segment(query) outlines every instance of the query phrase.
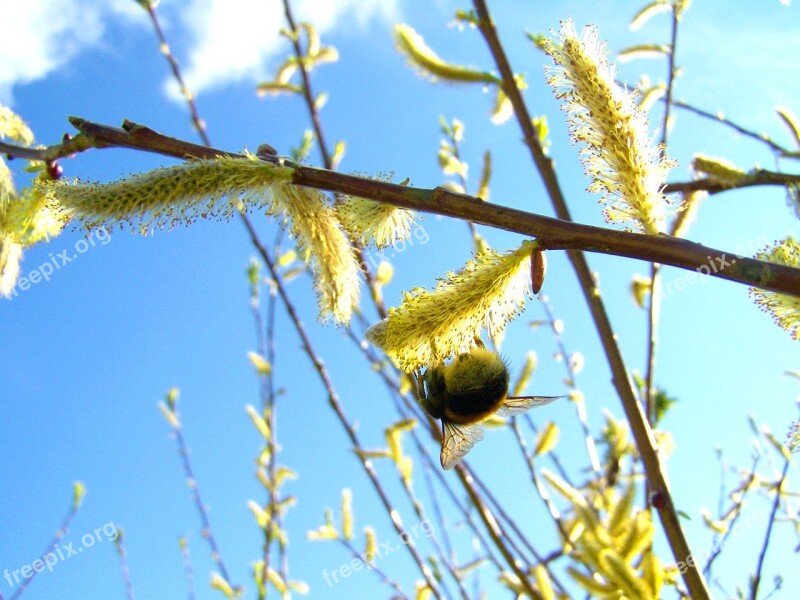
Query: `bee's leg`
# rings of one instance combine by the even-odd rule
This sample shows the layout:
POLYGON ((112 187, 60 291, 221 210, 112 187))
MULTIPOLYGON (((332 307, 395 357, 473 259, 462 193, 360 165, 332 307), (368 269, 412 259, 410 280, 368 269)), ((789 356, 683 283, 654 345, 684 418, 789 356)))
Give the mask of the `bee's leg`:
POLYGON ((442 417, 443 407, 442 405, 443 381, 438 370, 434 368, 429 367, 423 375, 418 370, 415 374, 418 387, 417 391, 419 403, 428 415, 435 419, 439 419, 442 417))
POLYGON ((418 370, 413 372, 413 377, 416 382, 417 388, 417 398, 420 403, 422 403, 425 396, 425 391, 423 377, 420 371, 418 370))

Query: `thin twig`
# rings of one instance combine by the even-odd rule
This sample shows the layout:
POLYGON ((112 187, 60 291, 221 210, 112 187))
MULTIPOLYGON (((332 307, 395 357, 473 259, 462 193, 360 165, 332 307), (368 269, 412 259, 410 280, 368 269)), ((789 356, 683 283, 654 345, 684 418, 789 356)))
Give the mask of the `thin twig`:
MULTIPOLYGON (((644 393, 645 413, 651 427, 656 424, 656 409, 655 405, 656 391, 654 381, 655 377, 656 355, 658 340, 658 326, 661 310, 660 275, 661 267, 660 263, 652 262, 650 266, 650 300, 648 305, 647 322, 646 358, 644 393)), ((664 112, 661 129, 661 145, 666 149, 668 140, 671 110, 675 79, 677 72, 675 59, 679 18, 678 9, 674 3, 671 7, 671 37, 667 59, 667 77, 664 112)), ((645 480, 645 505, 650 508, 651 492, 647 480, 645 480)))
MULTIPOLYGON (((184 81, 179 63, 172 51, 161 26, 155 8, 156 3, 148 1, 140 3, 148 14, 152 26, 159 42, 159 48, 169 65, 171 73, 178 85, 190 112, 192 123, 200 138, 206 147, 211 147, 211 141, 207 133, 205 124, 199 114, 193 94, 184 81)), ((212 557, 220 566, 226 582, 231 583, 229 578, 208 522, 208 518, 199 495, 199 491, 196 487, 192 489, 196 495, 196 499, 204 528, 204 536, 208 539, 212 552, 212 557)), ((184 459, 184 468, 190 471, 191 467, 188 457, 188 452, 185 446, 180 428, 176 428, 176 434, 182 449, 182 455, 184 459)), ((146 129, 140 132, 133 126, 130 132, 132 136, 140 133, 146 136, 148 132, 146 129)), ((242 219, 247 220, 247 216, 240 213, 242 219)))
POLYGON ((727 526, 723 535, 714 537, 711 554, 703 568, 703 573, 707 578, 710 574, 713 563, 720 554, 727 541, 732 534, 739 519, 742 514, 742 510, 745 504, 747 492, 750 487, 756 479, 756 469, 760 458, 757 454, 753 459, 753 464, 749 472, 748 479, 740 485, 738 489, 732 491, 729 495, 733 500, 733 505, 723 514, 720 509, 720 520, 730 518, 730 522, 727 526), (734 494, 741 494, 738 500, 734 499, 734 494), (729 516, 733 513, 732 517, 729 516))
POLYGON ((182 425, 178 416, 177 407, 171 409, 176 416, 177 422, 173 424, 172 431, 178 447, 178 452, 181 457, 181 463, 195 505, 199 514, 202 527, 202 535, 207 541, 211 549, 211 557, 224 580, 236 590, 240 586, 234 586, 227 570, 211 527, 209 516, 201 496, 199 486, 190 461, 188 447, 182 433, 182 425))
POLYGON ((128 600, 134 600, 134 595, 127 558, 127 554, 125 545, 123 532, 118 529, 118 533, 115 542, 118 553, 120 557, 120 562, 121 574, 125 590, 125 595, 128 600))
POLYGON ((562 543, 566 544, 569 543, 569 534, 566 530, 559 511, 552 501, 552 499, 540 480, 534 466, 534 455, 528 453, 527 444, 521 432, 516 418, 510 418, 510 425, 513 430, 531 479, 533 486, 537 490, 562 538, 562 543))
POLYGON ((285 15, 291 34, 291 40, 300 74, 303 82, 302 89, 304 98, 309 111, 321 155, 323 159, 323 163, 327 169, 333 169, 334 165, 333 166, 330 153, 328 150, 323 129, 321 123, 312 90, 310 77, 305 64, 304 55, 300 44, 299 31, 293 16, 290 0, 283 0, 284 10, 285 15))
MULTIPOLYGON (((69 526, 80 508, 82 492, 78 492, 76 487, 76 492, 73 498, 73 501, 60 526, 54 536, 41 555, 43 557, 50 553, 69 530, 69 526)), ((23 581, 9 600, 16 600, 21 596, 33 580, 38 571, 34 569, 29 577, 23 577, 23 581)))
POLYGON ((206 146, 211 146, 211 141, 207 134, 205 123, 199 114, 194 98, 193 94, 184 81, 178 61, 172 52, 169 44, 164 34, 155 10, 155 3, 148 1, 146 2, 140 2, 147 12, 154 30, 159 41, 160 49, 168 62, 173 76, 177 83, 189 109, 193 125, 202 140, 206 146))
POLYGON ((350 541, 340 536, 337 541, 347 549, 354 558, 366 563, 370 571, 372 571, 380 578, 381 582, 386 584, 393 588, 402 599, 411 600, 405 593, 399 583, 393 580, 382 570, 377 565, 374 561, 369 561, 367 557, 356 549, 350 541))
POLYGON ((187 538, 182 538, 179 540, 179 544, 184 570, 184 574, 187 586, 187 596, 188 600, 195 600, 196 594, 194 584, 194 573, 190 555, 189 547, 187 538))
POLYGON ((713 113, 697 107, 683 100, 673 100, 672 104, 694 114, 720 123, 747 137, 754 139, 769 146, 771 149, 780 155, 789 155, 794 153, 777 143, 765 134, 753 131, 729 119, 719 112, 713 113))
MULTIPOLYGON (((269 473, 269 481, 273 483, 268 490, 268 500, 267 513, 269 517, 267 524, 264 528, 263 559, 261 578, 263 582, 268 581, 268 575, 271 562, 271 550, 273 542, 277 542, 279 547, 278 569, 282 579, 288 581, 288 564, 285 549, 280 536, 274 534, 282 529, 282 512, 279 507, 280 499, 278 495, 277 476, 278 453, 277 434, 277 414, 275 402, 274 375, 276 354, 274 341, 275 323, 275 294, 273 285, 268 285, 268 300, 266 310, 266 325, 261 315, 259 300, 260 281, 256 281, 251 292, 251 310, 256 328, 257 343, 259 354, 265 358, 270 366, 269 372, 260 376, 260 390, 262 415, 267 421, 269 438, 264 441, 267 459, 265 470, 269 473)), ((266 597, 268 587, 264 586, 259 591, 259 599, 266 597)), ((277 251, 282 230, 279 230, 274 246, 277 251)))
MULTIPOLYGON (((335 170, 338 166, 333 163, 333 157, 327 146, 326 139, 319 112, 318 104, 315 100, 311 85, 310 73, 307 67, 307 61, 300 43, 299 30, 294 18, 290 0, 283 0, 285 17, 291 33, 291 40, 299 73, 303 82, 302 91, 307 110, 314 130, 318 146, 325 168, 329 170, 335 170)), ((373 301, 381 319, 386 318, 388 313, 380 295, 379 288, 369 265, 364 258, 363 247, 355 240, 351 240, 351 244, 355 250, 357 258, 362 267, 365 279, 373 301)))
MULTIPOLYGON (((583 394, 579 392, 576 382, 576 374, 571 363, 563 338, 555 323, 555 317, 550 304, 549 298, 542 296, 540 300, 543 307, 556 343, 563 360, 572 389, 579 393, 579 397, 571 399, 576 409, 576 414, 580 424, 591 467, 595 473, 600 473, 601 467, 594 438, 591 433, 586 410, 586 404, 583 394)), ((560 475, 569 483, 568 478, 558 464, 560 475)))
POLYGON ((791 461, 786 459, 780 478, 775 485, 775 494, 771 509, 767 527, 761 549, 759 553, 756 570, 751 581, 750 596, 750 600, 756 600, 759 586, 761 581, 763 567, 777 511, 780 505, 782 488, 787 476, 791 461))
POLYGON ((477 508, 478 513, 495 545, 501 553, 506 563, 517 578, 525 593, 536 600, 543 600, 542 595, 532 587, 528 574, 524 572, 520 563, 512 553, 505 541, 506 536, 490 509, 479 495, 475 485, 474 476, 463 460, 455 466, 455 470, 468 494, 472 503, 477 508))

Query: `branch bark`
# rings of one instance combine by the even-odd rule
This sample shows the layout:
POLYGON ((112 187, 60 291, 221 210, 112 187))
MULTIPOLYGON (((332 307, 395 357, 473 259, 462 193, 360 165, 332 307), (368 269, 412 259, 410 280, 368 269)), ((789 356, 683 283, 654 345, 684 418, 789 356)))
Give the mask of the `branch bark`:
MULTIPOLYGON (((439 187, 431 189, 405 186, 292 163, 273 155, 262 155, 261 159, 276 163, 283 161, 295 168, 294 182, 299 185, 371 199, 418 211, 456 218, 536 238, 544 249, 602 253, 655 262, 694 272, 702 276, 712 276, 772 291, 800 296, 800 269, 745 257, 668 235, 651 236, 576 223, 566 218, 554 218, 486 202, 478 198, 439 187)), ((0 151, 10 156, 49 162, 89 149, 114 147, 141 150, 181 159, 211 159, 221 156, 244 157, 243 154, 224 151, 163 135, 147 127, 125 120, 121 129, 75 117, 70 117, 70 122, 81 132, 63 143, 40 149, 26 148, 7 143, 0 143, 0 151)))
MULTIPOLYGON (((675 560, 679 562, 687 560, 692 554, 677 514, 666 477, 659 459, 654 436, 640 405, 600 294, 593 280, 583 253, 572 251, 568 255, 579 281, 606 355, 615 388, 619 397, 642 460, 650 493, 660 501, 654 502, 675 560)), ((543 181, 557 215, 566 223, 568 229, 575 227, 564 197, 551 159, 546 155, 533 126, 531 118, 496 30, 485 0, 472 0, 478 18, 478 27, 485 40, 503 80, 503 90, 509 99, 533 161, 543 181)), ((706 599, 710 597, 703 575, 697 568, 688 568, 682 575, 693 599, 706 599)), ((647 239, 650 247, 662 245, 667 239, 658 236, 636 236, 647 239)), ((669 260, 658 258, 645 258, 653 262, 674 264, 669 260)), ((626 234, 619 239, 633 240, 633 234, 626 234)), ((583 250, 603 251, 591 245, 583 250)), ((800 286, 794 284, 795 293, 800 292, 800 286)), ((699 264, 694 263, 691 268, 698 268, 699 264)), ((667 246, 678 240, 669 240, 667 246)), ((608 246, 605 251, 614 253, 608 246)))

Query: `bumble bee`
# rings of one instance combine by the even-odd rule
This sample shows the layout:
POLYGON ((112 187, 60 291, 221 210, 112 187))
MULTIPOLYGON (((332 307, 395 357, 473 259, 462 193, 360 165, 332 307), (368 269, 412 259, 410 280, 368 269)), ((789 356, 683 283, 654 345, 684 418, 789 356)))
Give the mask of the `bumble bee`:
POLYGON ((483 431, 479 425, 495 414, 502 416, 514 416, 534 407, 546 405, 561 396, 508 397, 508 390, 510 378, 508 366, 498 354, 485 348, 481 345, 455 358, 451 363, 428 368, 423 374, 417 376, 418 394, 422 407, 432 418, 442 420, 442 436, 441 465, 446 470, 453 468, 472 448, 474 444, 483 439, 483 431))

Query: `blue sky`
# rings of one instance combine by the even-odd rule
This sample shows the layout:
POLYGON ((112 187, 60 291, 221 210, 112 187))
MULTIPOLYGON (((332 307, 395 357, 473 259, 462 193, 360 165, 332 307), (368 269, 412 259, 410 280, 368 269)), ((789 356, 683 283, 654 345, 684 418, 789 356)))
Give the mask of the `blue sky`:
MULTIPOLYGON (((198 598, 221 597, 206 586, 211 565, 169 431, 155 405, 173 385, 180 388, 184 434, 218 541, 234 580, 253 592, 249 568, 260 552, 259 532, 245 503, 263 496, 252 466, 261 442, 243 409, 258 402, 258 383, 245 354, 256 346, 245 271, 253 251, 241 223, 205 223, 140 237, 118 229, 86 246, 82 232, 70 231, 25 253, 23 276, 65 251, 78 257, 0 306, 0 398, 3 404, 0 426, 0 569, 17 569, 40 556, 69 506, 73 481, 83 481, 89 492, 65 540, 73 542, 111 522, 124 529, 134 590, 139 598, 186 597, 177 537, 189 537, 198 598)), ((437 162, 439 116, 465 122, 464 158, 470 165, 474 192, 481 154, 489 148, 495 157, 491 201, 551 215, 514 123, 490 124, 491 96, 472 87, 431 85, 417 77, 392 47, 391 26, 399 20, 413 26, 444 58, 488 68, 491 60, 477 33, 448 26, 458 3, 353 2, 295 2, 296 17, 314 22, 326 43, 338 47, 340 61, 314 72, 314 88, 331 96, 321 115, 329 141, 347 140, 343 171, 374 174, 384 170, 423 188, 443 183, 437 162)), ((677 445, 667 465, 679 508, 691 516, 690 541, 699 551, 710 546, 698 510, 717 507, 719 472, 715 447, 736 465, 747 466, 752 444, 747 415, 769 426, 780 440, 797 413, 798 382, 783 373, 798 367, 798 346, 751 303, 744 287, 726 281, 704 280, 664 298, 656 381, 680 401, 665 421, 677 445)), ((197 141, 143 11, 132 0, 40 2, 3 5, 5 26, 0 42, 0 99, 26 119, 41 144, 57 143, 70 128, 68 114, 114 125, 127 118, 176 137, 197 141)), ((168 39, 194 92, 214 146, 235 151, 268 142, 284 155, 298 145, 309 120, 299 99, 257 99, 254 85, 269 77, 289 49, 277 32, 284 24, 279 2, 162 1, 158 7, 168 39)), ((287 515, 291 577, 308 582, 316 599, 386 591, 370 573, 358 573, 329 588, 320 574, 350 560, 333 543, 307 542, 304 534, 322 524, 324 508, 337 508, 342 488, 353 489, 357 528, 373 524, 381 541, 398 540, 352 453, 284 311, 278 308, 277 385, 286 389, 278 410, 282 461, 301 475, 286 488, 299 502, 287 515)), ((799 8, 776 1, 755 3, 695 2, 681 26, 677 97, 790 143, 773 110, 782 104, 800 115, 799 8)), ((515 70, 526 74, 531 113, 548 115, 553 155, 576 221, 603 224, 551 91, 544 84, 543 59, 523 33, 547 31, 568 15, 578 24, 596 23, 613 52, 633 43, 667 39, 666 19, 656 19, 636 33, 626 28, 638 2, 495 2, 495 17, 515 70)), ((366 448, 383 446, 383 428, 397 417, 380 382, 342 331, 316 325, 316 303, 307 277, 299 277, 288 287, 366 448)), ((712 247, 754 249, 799 230, 781 190, 758 189, 721 194, 706 201, 689 238, 712 247)), ((587 358, 578 380, 596 433, 605 409, 622 416, 604 358, 571 269, 564 257, 552 252, 544 291, 565 327, 565 344, 587 358)), ((388 304, 398 303, 402 290, 433 285, 436 277, 462 266, 472 247, 465 225, 428 215, 422 223, 426 235, 392 258, 396 276, 384 292, 388 304)), ((797 169, 788 160, 778 165, 763 146, 716 124, 678 110, 669 151, 679 162, 670 179, 686 181, 693 152, 726 157, 744 167, 797 169)), ((124 594, 114 547, 106 539, 37 576, 24 597, 112 597, 124 594)), ((590 255, 629 367, 644 370, 646 313, 635 309, 627 289, 633 273, 648 272, 640 261, 590 255)), ((518 497, 522 472, 510 432, 494 432, 470 454, 470 463, 533 531, 543 507, 537 497, 518 497), (498 456, 515 466, 499 474, 498 456)), ((540 364, 531 393, 564 394, 563 366, 552 358, 557 348, 547 330, 527 327, 545 314, 535 299, 509 329, 503 351, 517 369, 530 349, 537 352, 540 364)), ((105 181, 172 162, 157 156, 114 149, 87 153, 63 162, 66 176, 105 181)), ((536 420, 554 420, 563 431, 558 449, 571 467, 586 464, 572 406, 560 402, 534 413, 536 420)), ((746 585, 742 570, 751 568, 762 535, 758 526, 731 543, 729 562, 719 567, 730 585, 746 585)), ((621 76, 634 82, 642 72, 660 80, 666 67, 655 60, 622 64, 621 76)), ((794 543, 782 536, 768 557, 768 577, 785 565, 794 543)), ((482 229, 493 248, 516 248, 518 236, 482 229)), ((402 580, 410 564, 400 551, 380 565, 402 580)), ((276 225, 255 215, 253 219, 264 240, 273 240, 276 225)), ((392 493, 399 493, 390 463, 376 465, 392 493)), ((798 574, 784 571, 784 598, 800 588, 798 574)), ((665 267, 663 285, 675 282, 682 272, 665 267)), ((21 161, 11 161, 20 187, 25 181, 21 161)), ((401 502, 405 523, 419 523, 412 510, 401 502)), ((0 593, 9 598, 16 587, 0 579, 0 593)), ((750 517, 756 524, 765 507, 755 502, 750 517)))

